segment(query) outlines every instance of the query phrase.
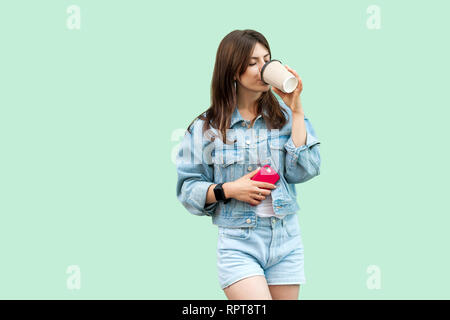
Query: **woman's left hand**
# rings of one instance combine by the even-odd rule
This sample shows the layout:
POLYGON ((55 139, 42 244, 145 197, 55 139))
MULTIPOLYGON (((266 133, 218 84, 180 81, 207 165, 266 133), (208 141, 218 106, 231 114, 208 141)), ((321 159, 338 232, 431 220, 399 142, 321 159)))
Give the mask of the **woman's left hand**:
POLYGON ((300 95, 302 91, 303 87, 302 82, 299 76, 296 71, 290 68, 286 65, 285 64, 285 68, 297 78, 298 82, 298 84, 296 88, 293 92, 289 93, 285 93, 273 86, 272 85, 272 90, 278 95, 282 98, 286 105, 290 107, 293 113, 301 113, 303 112, 301 103, 300 99, 300 95))

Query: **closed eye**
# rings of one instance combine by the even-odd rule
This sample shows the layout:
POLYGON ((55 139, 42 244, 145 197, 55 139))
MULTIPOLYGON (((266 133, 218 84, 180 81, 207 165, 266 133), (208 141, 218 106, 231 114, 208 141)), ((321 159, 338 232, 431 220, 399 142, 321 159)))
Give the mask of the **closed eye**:
MULTIPOLYGON (((251 66, 256 65, 256 63, 252 63, 254 64, 248 64, 251 66)), ((269 62, 267 61, 266 61, 264 62, 269 62)))

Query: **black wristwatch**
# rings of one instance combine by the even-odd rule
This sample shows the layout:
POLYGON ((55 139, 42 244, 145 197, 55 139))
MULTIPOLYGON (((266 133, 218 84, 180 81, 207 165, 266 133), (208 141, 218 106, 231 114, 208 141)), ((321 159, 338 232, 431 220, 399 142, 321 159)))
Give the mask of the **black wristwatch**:
POLYGON ((225 204, 229 202, 232 199, 230 198, 225 198, 225 196, 224 191, 222 187, 223 183, 218 183, 214 188, 214 193, 217 201, 224 201, 225 204))

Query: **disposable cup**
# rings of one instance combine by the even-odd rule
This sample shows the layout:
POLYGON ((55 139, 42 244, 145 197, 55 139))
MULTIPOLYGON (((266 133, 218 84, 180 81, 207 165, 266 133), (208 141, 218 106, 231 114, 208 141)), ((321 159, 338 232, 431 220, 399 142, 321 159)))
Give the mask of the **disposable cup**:
POLYGON ((269 61, 264 64, 261 70, 261 80, 265 83, 273 86, 285 93, 290 93, 295 90, 298 84, 297 78, 282 65, 281 61, 274 59, 269 61))

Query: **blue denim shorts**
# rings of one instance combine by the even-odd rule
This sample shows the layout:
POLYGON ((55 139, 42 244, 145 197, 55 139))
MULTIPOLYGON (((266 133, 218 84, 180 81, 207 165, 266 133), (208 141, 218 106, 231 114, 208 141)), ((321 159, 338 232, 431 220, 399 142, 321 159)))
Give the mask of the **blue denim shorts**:
POLYGON ((222 290, 237 281, 253 275, 264 275, 268 284, 302 284, 306 283, 304 272, 304 253, 300 227, 297 214, 288 214, 284 218, 274 217, 264 217, 256 216, 256 226, 236 228, 218 227, 217 262, 219 280, 222 290))

